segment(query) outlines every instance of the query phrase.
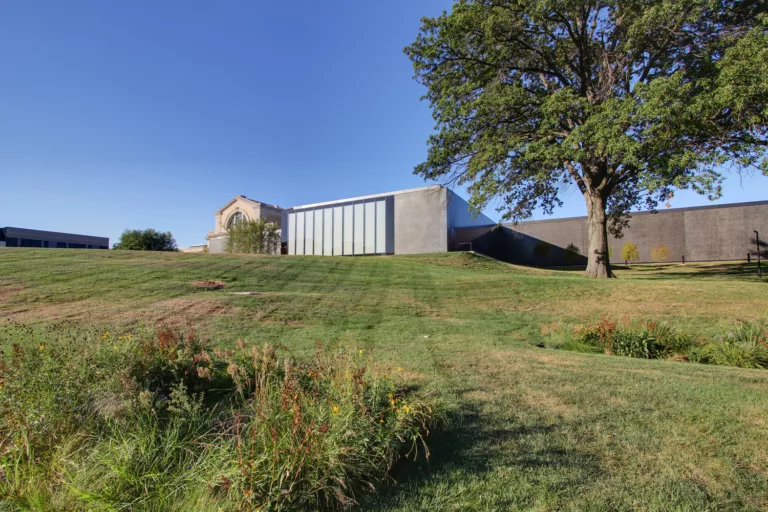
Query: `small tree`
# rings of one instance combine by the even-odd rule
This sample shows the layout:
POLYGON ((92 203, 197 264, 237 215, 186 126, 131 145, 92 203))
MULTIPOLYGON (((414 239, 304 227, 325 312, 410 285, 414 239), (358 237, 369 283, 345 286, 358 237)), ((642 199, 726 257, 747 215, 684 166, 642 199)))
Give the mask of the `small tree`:
POLYGON ((580 249, 573 243, 569 243, 564 252, 564 257, 567 261, 571 262, 575 261, 578 257, 580 253, 580 249))
POLYGON ((631 262, 639 260, 639 251, 636 245, 629 242, 623 243, 622 252, 622 257, 631 267, 631 262))
POLYGON ((277 253, 281 243, 280 228, 275 224, 260 218, 257 220, 251 220, 234 223, 227 231, 228 234, 225 246, 225 250, 230 253, 267 254, 273 254, 277 253))
POLYGON ((160 232, 153 229, 137 230, 130 230, 126 229, 122 234, 119 241, 113 245, 113 249, 118 250, 135 250, 158 251, 178 251, 175 239, 173 237, 171 232, 160 232))
POLYGON ((658 264, 669 260, 671 252, 670 248, 667 245, 663 244, 654 248, 651 253, 651 258, 658 264))

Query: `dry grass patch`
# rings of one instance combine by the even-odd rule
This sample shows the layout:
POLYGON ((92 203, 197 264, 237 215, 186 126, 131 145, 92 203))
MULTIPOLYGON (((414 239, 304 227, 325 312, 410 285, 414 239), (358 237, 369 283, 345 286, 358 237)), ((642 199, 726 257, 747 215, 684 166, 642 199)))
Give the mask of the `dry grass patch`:
POLYGON ((192 281, 189 283, 192 287, 204 289, 209 290, 217 290, 225 288, 226 284, 220 281, 210 280, 199 280, 197 281, 192 281))

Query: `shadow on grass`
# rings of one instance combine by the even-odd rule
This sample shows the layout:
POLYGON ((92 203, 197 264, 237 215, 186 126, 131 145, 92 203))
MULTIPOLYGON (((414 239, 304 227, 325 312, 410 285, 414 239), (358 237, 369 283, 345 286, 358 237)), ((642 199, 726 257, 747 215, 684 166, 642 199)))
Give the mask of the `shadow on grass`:
MULTIPOLYGON (((708 279, 720 277, 729 278, 740 278, 746 281, 759 281, 757 263, 732 262, 702 266, 694 264, 683 265, 678 263, 671 264, 649 265, 636 266, 625 270, 630 270, 634 272, 633 278, 660 279, 708 279)), ((768 266, 765 262, 761 262, 763 282, 768 282, 768 266)))
MULTIPOLYGON (((494 488, 497 471, 502 470, 515 475, 526 475, 554 494, 568 493, 567 489, 575 490, 604 473, 596 457, 573 446, 564 447, 558 433, 568 428, 565 421, 520 424, 494 416, 484 417, 477 405, 464 403, 461 419, 448 429, 432 433, 428 440, 431 456, 428 461, 421 452, 417 461, 401 460, 390 472, 392 480, 380 486, 377 493, 360 496, 362 508, 373 509, 393 507, 406 503, 413 505, 413 493, 422 493, 426 499, 433 493, 442 494, 439 488, 457 481, 486 481, 494 488), (536 476, 545 474, 549 476, 543 479, 536 476)), ((494 502, 495 506, 512 507, 513 503, 494 502)))

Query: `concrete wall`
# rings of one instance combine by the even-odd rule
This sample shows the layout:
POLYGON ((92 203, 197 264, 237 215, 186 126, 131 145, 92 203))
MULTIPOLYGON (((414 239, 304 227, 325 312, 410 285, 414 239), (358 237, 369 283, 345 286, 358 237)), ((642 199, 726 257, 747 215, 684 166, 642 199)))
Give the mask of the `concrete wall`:
POLYGON ((436 252, 446 252, 448 248, 448 212, 447 189, 440 187, 434 187, 399 193, 394 196, 394 254, 414 254, 436 252))
MULTIPOLYGON (((758 231, 763 239, 768 239, 768 201, 661 210, 656 213, 640 212, 632 214, 629 226, 620 240, 609 237, 613 263, 620 263, 623 243, 630 242, 638 246, 641 262, 650 262, 652 249, 665 244, 671 249, 670 261, 680 261, 684 255, 686 261, 745 260, 748 253, 755 255, 754 229, 758 231)), ((570 242, 579 247, 581 255, 585 255, 588 246, 586 217, 535 221, 504 225, 503 248, 504 260, 530 264, 559 265, 571 263, 562 258, 564 249, 570 242), (533 248, 541 241, 551 244, 555 250, 543 261, 534 255, 533 248)), ((470 237, 472 233, 466 232, 464 238, 470 237)), ((768 257, 764 251, 763 257, 768 257)))

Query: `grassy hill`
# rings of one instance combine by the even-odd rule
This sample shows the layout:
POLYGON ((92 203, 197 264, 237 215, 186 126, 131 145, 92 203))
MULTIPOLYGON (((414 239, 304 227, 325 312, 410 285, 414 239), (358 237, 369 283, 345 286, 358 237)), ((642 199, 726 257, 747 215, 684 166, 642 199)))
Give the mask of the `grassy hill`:
POLYGON ((604 315, 623 320, 667 320, 690 332, 708 337, 733 320, 762 320, 768 316, 768 288, 746 264, 642 266, 617 271, 619 279, 608 281, 585 280, 575 271, 549 271, 517 267, 462 253, 401 257, 267 257, 58 250, 0 249, 0 330, 6 319, 35 325, 65 321, 97 326, 162 324, 193 327, 214 343, 225 347, 243 339, 284 345, 300 358, 309 355, 317 342, 358 346, 399 368, 413 381, 455 395, 464 413, 462 422, 431 440, 432 460, 403 465, 393 473, 397 482, 362 501, 362 507, 389 510, 759 510, 768 508, 768 371, 708 366, 662 360, 644 360, 537 348, 548 332, 564 324, 586 322, 604 315), (212 291, 193 284, 205 280, 221 281, 226 287, 212 291))

